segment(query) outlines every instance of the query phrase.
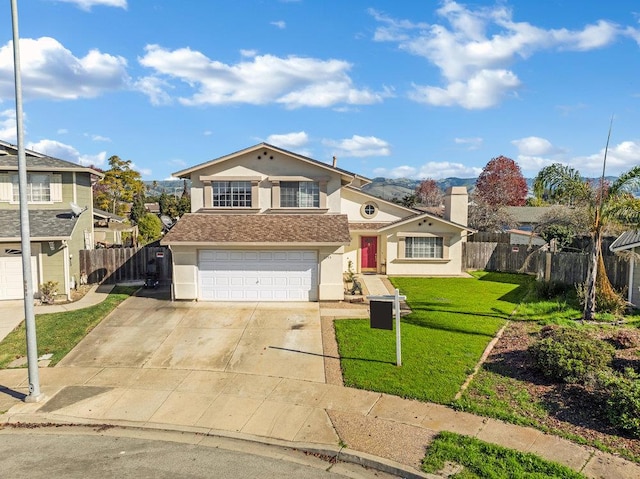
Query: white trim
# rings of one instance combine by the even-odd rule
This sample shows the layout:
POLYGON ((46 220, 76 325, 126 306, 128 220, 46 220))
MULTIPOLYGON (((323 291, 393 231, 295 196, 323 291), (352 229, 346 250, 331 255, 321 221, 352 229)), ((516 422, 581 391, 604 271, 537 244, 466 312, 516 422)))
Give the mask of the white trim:
POLYGON ((63 259, 64 281, 64 289, 67 299, 70 299, 70 283, 69 285, 70 264, 69 249, 68 245, 64 245, 63 250, 63 259))
POLYGON ((634 273, 635 259, 632 257, 630 261, 629 270, 629 276, 628 285, 629 283, 628 292, 628 301, 629 303, 633 303, 633 293, 634 283, 633 279, 634 277, 634 273))
POLYGON ((73 189, 72 187, 73 197, 73 202, 76 203, 77 203, 77 188, 76 175, 76 171, 72 172, 72 181, 73 189))

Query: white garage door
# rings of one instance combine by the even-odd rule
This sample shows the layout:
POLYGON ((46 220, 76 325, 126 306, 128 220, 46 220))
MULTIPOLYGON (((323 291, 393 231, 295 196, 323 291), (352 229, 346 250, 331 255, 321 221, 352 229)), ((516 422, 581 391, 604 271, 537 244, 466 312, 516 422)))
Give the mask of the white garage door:
POLYGON ((317 288, 318 266, 317 252, 313 251, 264 251, 204 250, 199 252, 199 296, 201 300, 220 301, 230 300, 243 301, 316 301, 318 296, 317 288))
MULTIPOLYGON (((0 257, 0 300, 20 299, 24 298, 22 264, 22 260, 20 255, 15 257, 0 257)), ((34 279, 33 286, 37 291, 37 282, 35 278, 37 277, 36 262, 35 257, 32 257, 31 265, 32 269, 32 275, 34 279)))

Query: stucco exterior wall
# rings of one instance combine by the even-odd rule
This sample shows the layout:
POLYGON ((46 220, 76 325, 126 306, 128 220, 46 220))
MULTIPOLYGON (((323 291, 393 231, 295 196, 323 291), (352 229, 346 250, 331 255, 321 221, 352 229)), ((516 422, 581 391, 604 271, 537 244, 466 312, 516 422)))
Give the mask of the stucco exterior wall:
POLYGON ((318 253, 319 261, 319 275, 318 280, 319 296, 319 300, 344 300, 343 262, 343 246, 336 250, 332 247, 328 248, 320 248, 318 253))
POLYGON ((171 246, 173 262, 173 278, 172 282, 173 294, 173 299, 184 300, 196 300, 198 296, 198 255, 196 247, 187 247, 171 246))
MULTIPOLYGON (((258 187, 258 204, 256 205, 260 212, 264 212, 274 207, 272 203, 272 184, 268 178, 302 177, 326 182, 326 207, 329 213, 340 213, 340 200, 341 174, 327 170, 323 170, 315 165, 269 150, 265 156, 261 150, 248 152, 235 158, 224 160, 202 168, 191 174, 192 185, 191 194, 192 206, 190 211, 195 212, 205 207, 207 203, 205 196, 210 194, 210 190, 206 186, 201 177, 210 177, 216 175, 222 177, 243 179, 259 178, 258 187)), ((240 213, 243 209, 236 208, 240 213)))
POLYGON ((402 207, 385 201, 359 192, 352 189, 344 188, 341 193, 341 213, 347 215, 350 222, 367 223, 378 223, 393 222, 416 213, 402 207), (365 215, 363 211, 363 206, 368 203, 373 204, 376 208, 376 214, 372 216, 365 215))
POLYGON ((425 220, 422 224, 415 222, 385 232, 385 244, 386 274, 393 276, 456 276, 462 274, 462 245, 463 239, 459 229, 436 220, 425 220), (428 236, 443 237, 443 259, 422 259, 404 258, 400 256, 401 245, 399 244, 404 236, 428 236))

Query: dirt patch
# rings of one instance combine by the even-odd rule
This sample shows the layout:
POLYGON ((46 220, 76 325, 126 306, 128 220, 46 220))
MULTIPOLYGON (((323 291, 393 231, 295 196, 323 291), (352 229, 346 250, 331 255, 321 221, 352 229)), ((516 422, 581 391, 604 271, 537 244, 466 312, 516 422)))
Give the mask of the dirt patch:
MULTIPOLYGON (((533 402, 543 405, 548 414, 529 418, 546 429, 582 438, 592 444, 599 443, 608 447, 640 458, 640 440, 622 436, 612 427, 608 425, 602 406, 604 400, 595 390, 584 386, 552 383, 534 367, 532 358, 526 349, 536 339, 539 328, 535 323, 514 322, 509 324, 487 359, 484 367, 488 372, 514 379, 520 391, 526 391, 533 402)), ((640 350, 637 348, 617 349, 613 367, 623 365, 638 368, 640 364, 640 350)), ((497 399, 511 404, 514 410, 520 410, 511 388, 502 386, 499 381, 495 391, 497 399)), ((485 398, 473 387, 467 394, 480 404, 485 398)))
POLYGON ((93 285, 79 285, 76 290, 71 290, 71 302, 74 302, 79 300, 86 295, 87 292, 91 289, 93 285))

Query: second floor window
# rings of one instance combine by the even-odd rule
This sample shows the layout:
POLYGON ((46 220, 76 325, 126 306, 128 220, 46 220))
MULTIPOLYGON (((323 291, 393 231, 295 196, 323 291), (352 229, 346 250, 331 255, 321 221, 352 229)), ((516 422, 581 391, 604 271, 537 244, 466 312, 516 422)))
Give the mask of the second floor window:
POLYGON ((280 206, 283 208, 319 208, 320 196, 319 185, 317 182, 305 181, 284 181, 280 183, 280 206))
MULTIPOLYGON (((49 202, 51 201, 51 176, 47 174, 31 173, 27 175, 27 198, 28 202, 40 203, 49 202)), ((13 195, 13 202, 19 202, 19 182, 18 175, 12 175, 13 195)))
POLYGON ((252 185, 250 181, 212 181, 213 199, 212 203, 213 207, 252 207, 252 185))

